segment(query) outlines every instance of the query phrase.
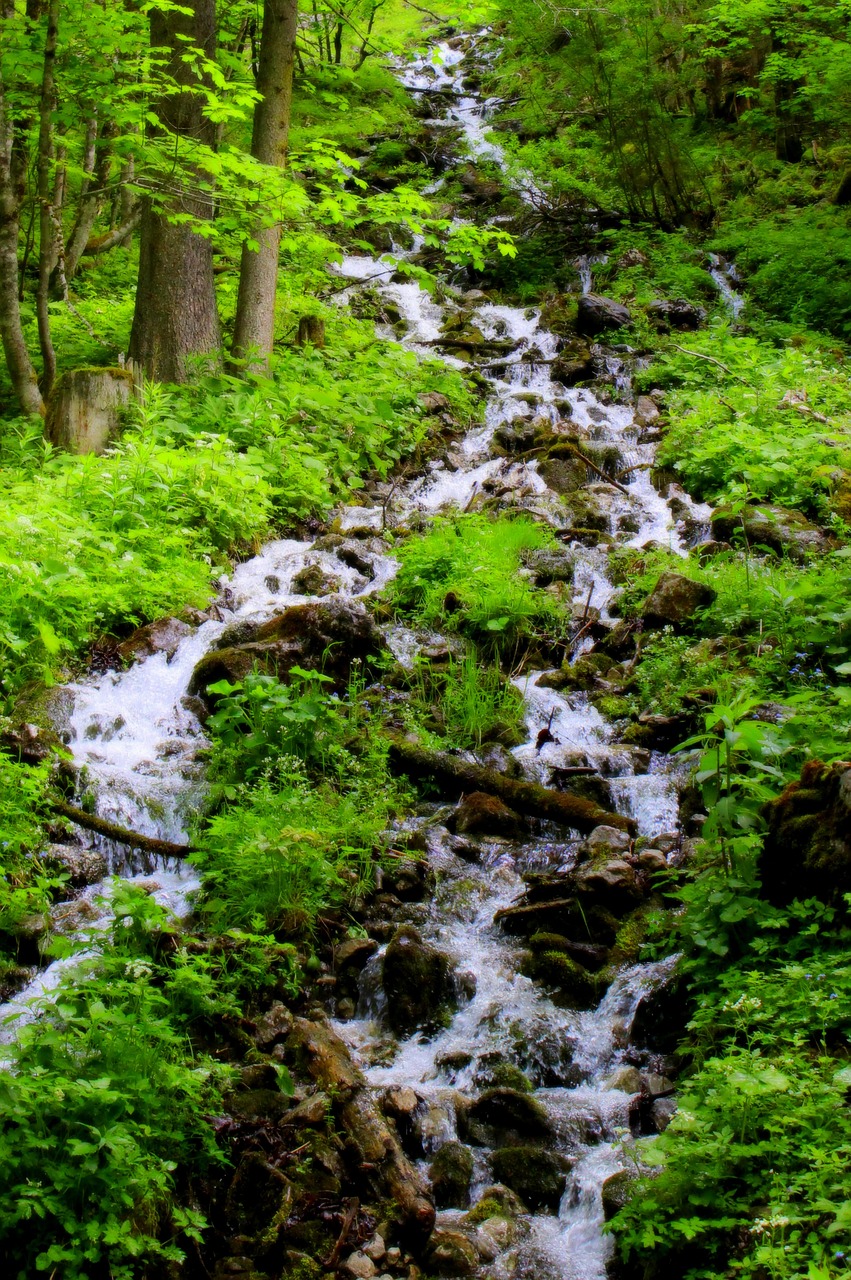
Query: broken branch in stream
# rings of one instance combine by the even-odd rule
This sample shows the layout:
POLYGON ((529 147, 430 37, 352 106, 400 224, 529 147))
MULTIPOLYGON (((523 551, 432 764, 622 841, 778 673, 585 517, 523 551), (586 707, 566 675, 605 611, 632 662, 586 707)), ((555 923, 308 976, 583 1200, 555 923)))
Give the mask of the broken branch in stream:
POLYGON ((88 813, 76 806, 64 801, 54 800, 51 805, 52 809, 77 825, 116 842, 157 856, 181 858, 195 851, 192 845, 180 844, 135 832, 110 821, 88 813))
POLYGON ((601 824, 634 833, 636 824, 630 818, 607 811, 596 803, 583 797, 551 789, 532 782, 517 780, 443 752, 429 749, 400 736, 390 734, 390 758, 395 765, 410 775, 426 777, 431 776, 454 784, 465 792, 480 791, 497 796, 516 811, 562 824, 586 834, 601 824))

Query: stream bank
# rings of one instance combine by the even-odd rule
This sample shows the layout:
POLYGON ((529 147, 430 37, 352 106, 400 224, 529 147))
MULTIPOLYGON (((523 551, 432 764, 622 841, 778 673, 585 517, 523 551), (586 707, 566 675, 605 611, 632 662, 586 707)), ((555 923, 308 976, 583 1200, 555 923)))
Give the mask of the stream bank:
MULTIPOLYGON (((405 620, 384 621, 379 597, 397 575, 396 546, 403 534, 450 514, 522 515, 552 530, 554 545, 523 563, 523 575, 565 608, 566 635, 546 666, 529 660, 508 672, 525 708, 525 737, 514 749, 490 747, 488 764, 556 790, 587 788, 589 797, 624 820, 581 833, 461 792, 444 790, 391 828, 389 846, 396 855, 373 897, 338 922, 333 948, 319 947, 318 976, 293 1013, 282 1002, 232 1028, 219 1054, 239 1064, 240 1079, 217 1126, 235 1159, 236 1172, 195 1190, 214 1224, 201 1265, 213 1274, 306 1275, 338 1269, 348 1277, 488 1274, 602 1280, 612 1251, 602 1223, 622 1192, 630 1136, 662 1130, 672 1114, 673 1062, 647 1035, 647 999, 668 977, 673 961, 638 964, 642 914, 657 905, 652 879, 687 858, 695 825, 683 831, 679 814, 680 769, 664 752, 679 736, 678 727, 646 721, 632 742, 590 695, 602 676, 613 699, 637 654, 635 629, 619 619, 609 549, 660 546, 679 556, 707 536, 709 512, 672 483, 654 484, 652 473, 660 416, 656 400, 636 404, 629 391, 634 352, 593 344, 587 355, 609 380, 605 387, 571 386, 560 345, 537 309, 506 306, 448 287, 441 303, 410 279, 374 286, 409 348, 476 369, 489 388, 486 419, 420 475, 372 489, 318 540, 280 539, 234 570, 211 617, 174 635, 145 660, 77 684, 66 730, 76 764, 85 769, 99 812, 149 834, 182 841, 203 790, 204 717, 210 712, 209 684, 243 679, 258 661, 278 672, 323 668, 344 692, 355 660, 388 649, 402 670, 444 660, 452 639, 405 620), (280 1067, 297 1081, 293 1099, 280 1087, 280 1067), (633 1027, 644 1001, 644 1034, 633 1027), (323 661, 330 645, 342 663, 323 661), (433 1232, 431 1194, 439 1204, 433 1232)), ((443 46, 437 72, 425 58, 402 74, 413 92, 445 87, 453 103, 435 124, 462 128, 472 154, 498 159, 498 149, 484 137, 487 106, 464 92, 466 41, 443 46)), ((644 607, 646 627, 677 627, 707 601, 671 572, 644 607)), ((200 884, 195 870, 145 867, 130 860, 112 866, 153 886, 182 911, 200 884)), ((361 252, 339 263, 341 306, 385 268, 361 252)), ((593 264, 582 266, 589 296, 593 264)))

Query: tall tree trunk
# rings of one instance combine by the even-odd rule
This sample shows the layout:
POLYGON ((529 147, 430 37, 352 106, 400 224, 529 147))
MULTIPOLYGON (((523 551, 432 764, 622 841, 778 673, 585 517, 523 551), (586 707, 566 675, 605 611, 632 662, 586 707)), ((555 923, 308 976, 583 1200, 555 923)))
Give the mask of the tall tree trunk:
MULTIPOLYGON (((263 18, 257 87, 262 96, 255 109, 252 143, 252 155, 264 164, 281 168, 285 164, 289 132, 298 0, 264 0, 263 18)), ((252 234, 259 248, 243 247, 232 353, 235 361, 246 362, 254 371, 265 372, 272 350, 281 226, 257 226, 252 234)))
POLYGON ((55 65, 58 36, 59 0, 50 0, 47 11, 41 96, 37 170, 39 209, 39 276, 36 305, 39 339, 42 358, 42 375, 40 381, 42 395, 46 398, 49 394, 55 379, 56 359, 50 331, 49 290, 51 273, 56 262, 57 236, 54 203, 54 166, 55 154, 53 118, 57 107, 55 65))
MULTIPOLYGON (((130 342, 130 358, 148 377, 158 381, 184 382, 193 357, 206 356, 217 363, 221 342, 215 291, 211 242, 187 226, 170 220, 174 215, 190 213, 195 220, 212 218, 212 199, 183 176, 182 189, 155 207, 150 197, 143 202, 137 294, 130 342)), ((212 143, 215 129, 204 117, 195 72, 183 59, 188 41, 211 58, 215 51, 215 0, 191 0, 189 12, 151 12, 151 46, 170 51, 168 71, 178 88, 158 102, 155 110, 162 127, 177 138, 212 143)))
MULTIPOLYGON (((78 199, 76 216, 65 246, 65 279, 68 283, 74 278, 96 222, 103 206, 112 163, 112 139, 116 131, 114 124, 101 126, 94 111, 87 122, 86 138, 83 161, 83 176, 78 199)), ((58 291, 57 273, 55 269, 51 281, 51 291, 55 297, 58 291)))
MULTIPOLYGON (((0 337, 12 385, 23 413, 27 415, 41 415, 44 408, 35 370, 24 337, 21 320, 18 286, 18 247, 21 211, 26 192, 27 159, 24 130, 16 119, 3 82, 0 76, 0 337)), ((14 14, 14 0, 0 0, 0 22, 10 21, 14 14)))

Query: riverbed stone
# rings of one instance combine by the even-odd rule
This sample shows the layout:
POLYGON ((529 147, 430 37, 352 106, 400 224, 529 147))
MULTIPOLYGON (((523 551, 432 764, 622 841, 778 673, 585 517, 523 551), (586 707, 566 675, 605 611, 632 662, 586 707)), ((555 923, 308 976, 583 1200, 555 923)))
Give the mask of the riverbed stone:
POLYGON ((426 942, 415 928, 406 926, 397 930, 387 948, 384 958, 382 980, 387 1001, 386 1018, 391 1029, 399 1035, 409 1035, 419 1029, 434 1030, 457 1002, 449 957, 426 942))
POLYGON ((437 1208, 465 1208, 469 1202, 474 1162, 472 1152, 460 1142, 451 1141, 444 1144, 435 1155, 428 1170, 437 1208))
POLYGON ((521 838, 524 833, 525 825, 522 818, 497 797, 484 792, 473 792, 464 797, 452 816, 452 824, 458 834, 476 835, 481 834, 500 836, 506 839, 515 840, 521 838))
POLYGON ((346 600, 327 600, 292 606, 279 615, 262 624, 249 624, 242 642, 211 650, 196 666, 190 681, 188 693, 204 696, 209 685, 219 680, 240 681, 255 667, 284 681, 293 666, 321 671, 330 677, 339 691, 345 689, 355 664, 367 670, 372 659, 384 651, 385 645, 379 629, 362 604, 346 600))
POLYGON ((73 844, 50 843, 43 856, 44 863, 61 871, 68 875, 70 884, 74 889, 96 884, 108 874, 108 863, 104 854, 96 850, 73 844))
POLYGON ((605 1219, 608 1223, 625 1205, 629 1197, 629 1191, 630 1185, 633 1179, 627 1170, 619 1170, 604 1181, 602 1187, 602 1200, 605 1219))
POLYGON ((460 1231, 437 1227, 432 1234, 424 1258, 427 1274, 452 1277, 473 1275, 478 1268, 479 1258, 475 1246, 469 1238, 460 1231))
POLYGON ((526 1092, 504 1087, 496 1087, 484 1091, 474 1102, 463 1118, 464 1135, 471 1141, 479 1145, 492 1146, 499 1142, 503 1145, 537 1138, 543 1140, 551 1136, 552 1128, 546 1108, 536 1099, 526 1092))
POLYGON ((555 1212, 563 1195, 571 1165, 566 1158, 555 1152, 528 1146, 515 1146, 493 1151, 491 1158, 491 1165, 497 1178, 517 1194, 532 1211, 544 1209, 555 1212))
POLYGON ((130 637, 118 646, 117 653, 126 662, 139 661, 158 653, 164 653, 168 659, 172 658, 183 639, 192 633, 193 628, 179 618, 165 617, 137 629, 130 637))
POLYGON ((291 589, 293 594, 309 596, 325 596, 330 595, 340 590, 341 582, 340 578, 327 570, 318 562, 307 564, 294 576, 291 589))
POLYGON ((672 572, 664 572, 659 576, 653 589, 642 607, 641 613, 645 626, 659 628, 669 625, 679 629, 691 622, 699 611, 708 607, 716 599, 717 592, 710 586, 672 572))
POLYGON ((633 320, 628 308, 615 300, 597 294, 589 293, 578 299, 576 328, 579 333, 588 336, 595 336, 609 330, 618 329, 628 326, 633 320))
POLYGON ((604 824, 597 827, 589 834, 584 843, 583 853, 587 856, 596 858, 602 855, 614 855, 629 852, 631 845, 631 839, 628 833, 604 824))
POLYGON ((370 1280, 378 1274, 378 1270, 373 1260, 363 1251, 357 1250, 348 1255, 340 1267, 341 1273, 352 1280, 370 1280))

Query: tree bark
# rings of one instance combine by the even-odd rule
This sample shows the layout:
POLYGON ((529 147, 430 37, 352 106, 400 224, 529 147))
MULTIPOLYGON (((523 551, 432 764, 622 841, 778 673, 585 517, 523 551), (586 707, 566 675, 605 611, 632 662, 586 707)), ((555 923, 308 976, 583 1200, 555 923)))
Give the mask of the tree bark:
POLYGON ((56 800, 51 802, 51 807, 55 812, 68 819, 76 825, 96 833, 117 843, 162 857, 184 857, 196 850, 190 845, 179 844, 134 832, 115 823, 86 812, 67 802, 56 800))
POLYGON ((635 822, 631 819, 608 811, 586 798, 550 789, 535 783, 517 780, 443 752, 431 750, 394 735, 391 740, 390 757, 394 764, 404 772, 416 776, 427 777, 431 776, 456 785, 462 792, 482 791, 499 797, 509 806, 519 812, 551 820, 587 834, 600 824, 635 833, 635 822))
POLYGON ((50 0, 47 11, 41 95, 37 171, 39 210, 39 276, 36 305, 39 338, 42 360, 41 391, 45 399, 49 394, 56 375, 56 358, 51 336, 49 311, 50 279, 57 257, 57 234, 53 196, 53 170, 55 153, 53 119, 57 105, 55 67, 58 36, 59 0, 50 0))
MULTIPOLYGON (((257 85, 262 97, 255 109, 251 154, 263 164, 283 169, 286 159, 290 121, 298 0, 264 0, 257 85)), ((266 372, 273 345, 279 249, 281 230, 280 223, 270 227, 259 224, 252 233, 258 249, 243 245, 232 352, 233 358, 257 372, 266 372)))
MULTIPOLYGON (((143 201, 137 293, 130 343, 130 359, 148 378, 166 382, 185 382, 193 358, 207 356, 214 364, 218 362, 221 340, 214 284, 212 244, 188 224, 173 221, 174 216, 189 214, 196 220, 212 218, 212 203, 209 194, 192 184, 191 175, 185 171, 176 180, 177 191, 156 203, 150 196, 143 201)), ((203 99, 197 92, 197 73, 183 60, 188 42, 212 59, 215 51, 215 0, 192 0, 189 13, 151 11, 151 46, 169 51, 168 72, 175 87, 158 102, 155 109, 162 130, 173 137, 177 146, 183 141, 213 144, 215 128, 203 115, 203 99)))
MULTIPOLYGON (((27 159, 24 127, 16 118, 5 86, 0 76, 0 339, 13 388, 23 413, 34 416, 44 414, 44 404, 38 385, 36 372, 25 341, 21 319, 18 286, 18 247, 21 211, 26 192, 27 159)), ((0 0, 0 22, 10 22, 14 16, 14 0, 0 0)))

